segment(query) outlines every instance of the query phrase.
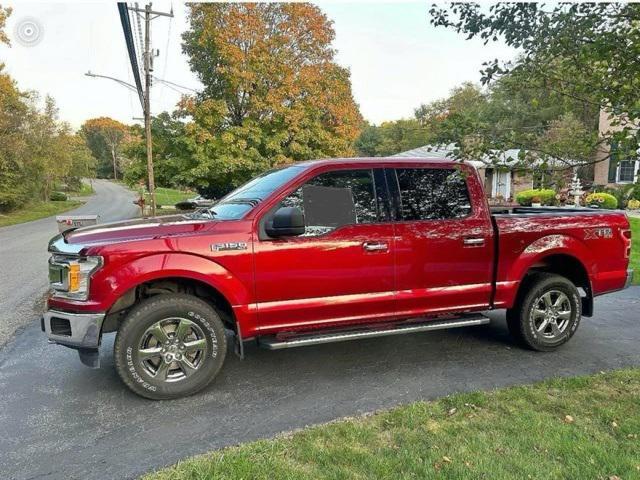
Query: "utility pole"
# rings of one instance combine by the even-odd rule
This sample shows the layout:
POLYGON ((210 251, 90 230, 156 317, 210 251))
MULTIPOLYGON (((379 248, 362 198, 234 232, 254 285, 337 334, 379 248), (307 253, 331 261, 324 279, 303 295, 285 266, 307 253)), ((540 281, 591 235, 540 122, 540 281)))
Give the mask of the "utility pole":
POLYGON ((151 82, 153 67, 152 63, 151 34, 151 21, 160 16, 173 17, 173 10, 169 13, 154 11, 150 2, 142 10, 136 2, 135 7, 128 7, 128 9, 136 13, 136 15, 144 15, 145 32, 144 37, 144 50, 143 55, 145 80, 143 97, 144 101, 144 105, 143 109, 144 113, 147 161, 148 187, 149 190, 152 216, 155 216, 156 212, 155 186, 152 150, 151 119, 150 102, 151 82))

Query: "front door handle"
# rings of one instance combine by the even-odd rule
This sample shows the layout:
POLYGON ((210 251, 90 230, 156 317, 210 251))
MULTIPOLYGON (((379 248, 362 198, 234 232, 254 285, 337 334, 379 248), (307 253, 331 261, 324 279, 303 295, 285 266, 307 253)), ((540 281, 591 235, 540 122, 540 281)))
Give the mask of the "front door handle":
POLYGON ((485 239, 481 237, 466 237, 468 238, 464 238, 463 242, 465 246, 478 247, 480 247, 485 245, 485 239))
POLYGON ((368 252, 387 252, 389 248, 388 243, 384 242, 367 242, 363 243, 363 249, 368 252))

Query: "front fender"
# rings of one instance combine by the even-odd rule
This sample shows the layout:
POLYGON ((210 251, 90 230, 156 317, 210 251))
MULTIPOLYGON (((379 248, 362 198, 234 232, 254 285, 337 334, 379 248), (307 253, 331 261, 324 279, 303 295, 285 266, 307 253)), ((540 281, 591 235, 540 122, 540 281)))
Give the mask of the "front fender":
POLYGON ((199 281, 208 284, 222 294, 232 306, 245 305, 251 302, 251 293, 245 284, 236 276, 219 264, 207 258, 191 254, 166 252, 141 257, 122 263, 116 262, 105 265, 104 269, 98 271, 91 280, 91 295, 89 301, 83 302, 75 302, 67 300, 60 300, 53 297, 49 299, 49 306, 53 308, 58 307, 68 310, 99 312, 107 312, 117 300, 129 290, 149 281, 165 278, 178 277, 199 281))

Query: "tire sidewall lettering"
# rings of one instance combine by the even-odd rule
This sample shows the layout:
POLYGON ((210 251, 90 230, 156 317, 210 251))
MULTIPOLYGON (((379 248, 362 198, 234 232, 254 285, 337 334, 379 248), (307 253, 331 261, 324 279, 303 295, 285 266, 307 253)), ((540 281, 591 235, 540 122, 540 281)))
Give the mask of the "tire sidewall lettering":
POLYGON ((146 382, 137 371, 133 358, 133 349, 130 345, 126 350, 126 357, 127 369, 133 380, 144 388, 148 390, 153 392, 157 391, 157 387, 146 382))
POLYGON ((211 342, 211 357, 216 358, 218 354, 218 342, 216 333, 212 325, 202 316, 196 312, 192 311, 188 311, 187 316, 193 319, 198 321, 206 329, 209 334, 211 342))

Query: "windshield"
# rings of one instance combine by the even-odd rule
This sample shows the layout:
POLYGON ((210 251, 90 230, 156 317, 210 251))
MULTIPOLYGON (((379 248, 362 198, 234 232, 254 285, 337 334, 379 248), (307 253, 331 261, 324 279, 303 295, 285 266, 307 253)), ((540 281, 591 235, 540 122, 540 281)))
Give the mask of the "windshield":
POLYGON ((206 217, 218 220, 231 220, 238 219, 280 187, 300 173, 305 168, 299 165, 295 165, 279 169, 271 170, 251 180, 222 198, 219 202, 207 209, 203 209, 193 214, 199 217, 206 217))

